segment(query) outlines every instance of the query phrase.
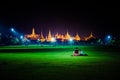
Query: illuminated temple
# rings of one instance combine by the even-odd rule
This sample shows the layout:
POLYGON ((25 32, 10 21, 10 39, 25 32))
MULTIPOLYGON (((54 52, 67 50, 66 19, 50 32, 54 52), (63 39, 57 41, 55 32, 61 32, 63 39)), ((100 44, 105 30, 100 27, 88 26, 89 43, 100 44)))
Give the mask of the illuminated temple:
POLYGON ((50 29, 47 37, 46 39, 49 43, 52 39, 51 32, 50 29))
POLYGON ((81 40, 77 32, 76 35, 74 38, 74 40, 79 41, 81 40))
POLYGON ((40 40, 42 42, 46 41, 45 40, 44 36, 43 35, 41 31, 40 40))
POLYGON ((39 39, 40 35, 35 33, 35 29, 33 27, 32 32, 33 33, 25 35, 25 37, 32 40, 36 40, 39 39))
POLYGON ((92 39, 94 39, 95 38, 92 33, 92 31, 88 37, 84 37, 85 42, 86 41, 92 39))
MULTIPOLYGON (((68 31, 67 31, 65 35, 57 33, 53 36, 52 35, 50 29, 47 36, 45 37, 47 38, 44 37, 42 31, 41 34, 37 34, 36 35, 35 30, 33 27, 32 32, 31 34, 26 34, 24 37, 31 40, 40 40, 42 42, 46 42, 44 41, 51 42, 52 40, 52 38, 58 39, 62 41, 63 42, 67 40, 68 40, 72 39, 76 41, 80 41, 81 39, 81 38, 77 32, 76 35, 73 37, 71 37, 71 36, 68 31)), ((84 39, 82 40, 86 41, 93 38, 95 39, 95 38, 92 33, 92 31, 88 37, 84 37, 84 39)))

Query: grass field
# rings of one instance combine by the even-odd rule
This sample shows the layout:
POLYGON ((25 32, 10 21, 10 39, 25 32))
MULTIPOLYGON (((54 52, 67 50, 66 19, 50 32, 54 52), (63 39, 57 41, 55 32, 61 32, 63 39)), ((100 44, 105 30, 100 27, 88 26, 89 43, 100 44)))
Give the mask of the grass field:
POLYGON ((74 79, 83 80, 112 80, 118 78, 118 80, 119 80, 120 66, 120 47, 114 47, 96 46, 79 46, 79 49, 82 49, 86 54, 87 52, 88 56, 71 56, 72 53, 75 48, 75 46, 42 46, 44 47, 38 46, 1 46, 0 49, 0 80, 6 80, 4 79, 15 80, 76 80, 74 79))

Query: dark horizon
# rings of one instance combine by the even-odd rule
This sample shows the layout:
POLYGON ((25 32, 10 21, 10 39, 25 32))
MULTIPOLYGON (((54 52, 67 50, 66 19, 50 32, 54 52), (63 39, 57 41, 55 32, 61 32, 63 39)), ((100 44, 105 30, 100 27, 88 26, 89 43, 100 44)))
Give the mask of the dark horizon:
POLYGON ((0 24, 7 28, 14 27, 16 30, 25 34, 27 34, 31 33, 32 28, 34 27, 36 31, 36 33, 40 34, 41 30, 46 36, 46 33, 47 35, 49 28, 54 35, 57 31, 58 32, 62 34, 65 34, 67 30, 68 30, 71 35, 74 36, 76 32, 78 32, 80 36, 88 36, 90 33, 91 32, 97 37, 102 37, 106 35, 106 34, 110 34, 116 36, 120 36, 119 28, 120 24, 119 21, 120 15, 119 8, 109 8, 102 6, 98 5, 97 7, 97 4, 92 6, 88 5, 85 7, 83 7, 83 5, 74 4, 72 5, 73 4, 66 5, 68 4, 61 5, 63 4, 56 5, 58 4, 44 4, 46 3, 35 6, 37 5, 34 4, 33 6, 19 6, 13 7, 15 6, 7 7, 1 7, 0 20, 0 24))

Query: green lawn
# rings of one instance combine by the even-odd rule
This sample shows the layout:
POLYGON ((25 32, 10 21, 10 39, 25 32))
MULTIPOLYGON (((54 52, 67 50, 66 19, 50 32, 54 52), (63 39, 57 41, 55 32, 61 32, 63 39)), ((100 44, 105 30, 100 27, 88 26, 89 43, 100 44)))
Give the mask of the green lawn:
POLYGON ((3 80, 8 79, 13 80, 73 80, 77 79, 82 80, 103 80, 110 79, 112 80, 116 78, 119 78, 120 69, 120 48, 118 47, 113 47, 93 46, 79 46, 79 49, 82 49, 86 54, 87 52, 88 56, 71 56, 72 53, 75 48, 75 46, 42 46, 44 47, 38 46, 7 46, 9 47, 3 46, 5 47, 0 47, 0 74, 1 78, 0 80, 3 78, 3 80))

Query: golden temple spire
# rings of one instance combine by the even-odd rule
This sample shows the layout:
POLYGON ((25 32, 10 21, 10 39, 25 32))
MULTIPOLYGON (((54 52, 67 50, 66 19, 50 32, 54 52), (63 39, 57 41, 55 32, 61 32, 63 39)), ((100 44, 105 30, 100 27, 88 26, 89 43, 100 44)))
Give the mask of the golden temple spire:
POLYGON ((49 29, 48 38, 51 38, 51 31, 49 29))
POLYGON ((80 38, 77 32, 76 35, 74 38, 76 41, 80 41, 80 38))
POLYGON ((91 31, 89 38, 90 37, 94 37, 91 31))
POLYGON ((32 35, 35 35, 35 29, 33 27, 32 31, 32 35))
POLYGON ((68 30, 65 36, 65 40, 66 38, 67 40, 71 38, 71 37, 68 32, 68 30))
POLYGON ((33 34, 28 34, 24 36, 27 38, 31 38, 29 39, 35 40, 39 39, 40 34, 39 36, 37 33, 36 35, 35 30, 33 26, 32 33, 33 34))
POLYGON ((47 36, 47 41, 51 41, 52 37, 51 35, 51 31, 49 29, 48 38, 47 36))
POLYGON ((86 41, 90 39, 91 39, 95 38, 92 33, 92 31, 89 36, 84 38, 85 40, 86 41))
POLYGON ((40 40, 42 42, 46 41, 45 40, 44 36, 43 35, 41 31, 40 40))
POLYGON ((42 35, 42 31, 41 34, 40 38, 44 38, 43 33, 42 35))

